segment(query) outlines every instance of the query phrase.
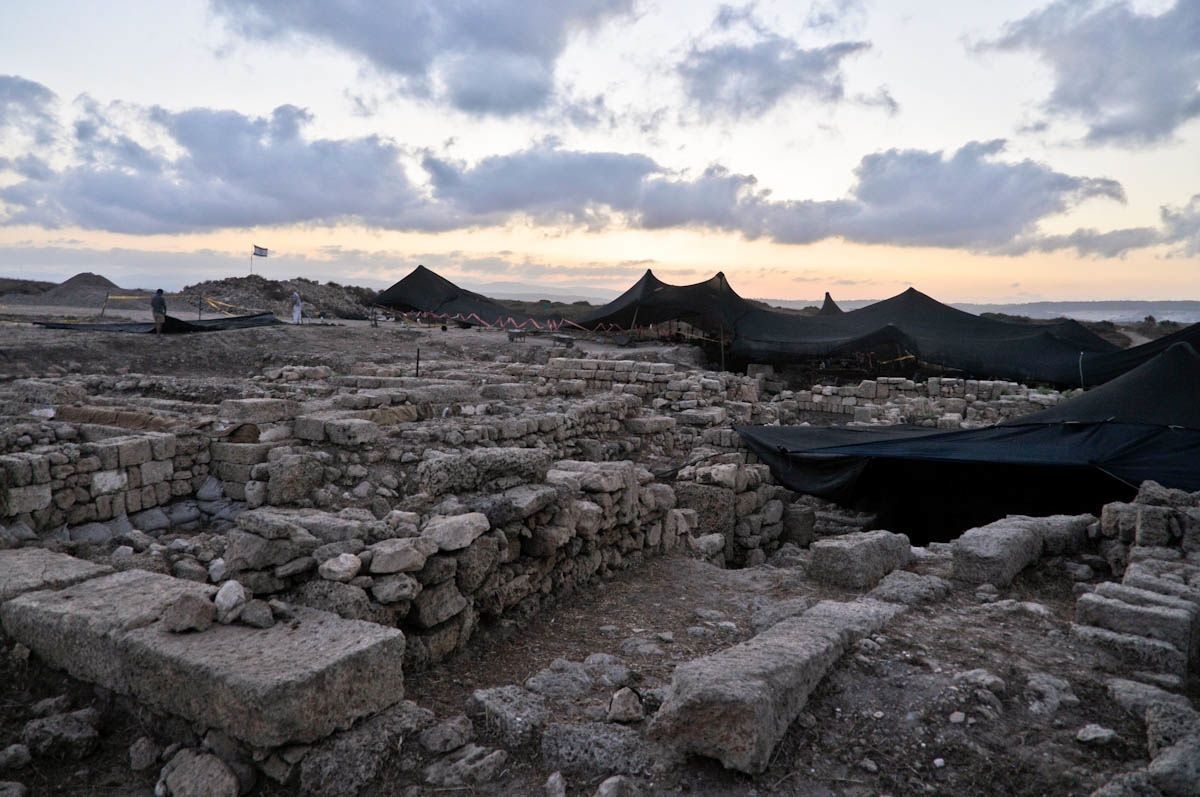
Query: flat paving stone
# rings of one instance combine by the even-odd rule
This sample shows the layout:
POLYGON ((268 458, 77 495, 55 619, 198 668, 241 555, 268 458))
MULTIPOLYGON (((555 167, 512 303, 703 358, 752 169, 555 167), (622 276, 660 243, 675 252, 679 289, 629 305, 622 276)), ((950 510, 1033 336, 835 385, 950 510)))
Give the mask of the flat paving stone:
POLYGON ((0 551, 0 603, 27 592, 49 589, 58 589, 113 572, 111 567, 90 562, 67 555, 38 548, 20 548, 0 551))
POLYGON ((216 626, 202 633, 172 634, 159 619, 168 602, 189 591, 211 596, 213 587, 135 569, 83 582, 61 591, 30 592, 4 604, 0 612, 6 634, 26 645, 46 662, 79 678, 132 696, 152 707, 222 731, 255 746, 267 747, 316 740, 399 701, 403 696, 403 634, 397 630, 302 607, 295 610, 296 623, 279 623, 267 630, 238 625, 216 626))

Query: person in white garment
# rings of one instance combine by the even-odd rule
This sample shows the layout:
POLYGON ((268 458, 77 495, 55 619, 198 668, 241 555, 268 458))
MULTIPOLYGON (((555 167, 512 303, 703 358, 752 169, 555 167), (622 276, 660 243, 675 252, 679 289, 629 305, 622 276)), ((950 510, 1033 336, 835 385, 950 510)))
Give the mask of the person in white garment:
POLYGON ((292 309, 293 324, 299 324, 302 322, 303 300, 298 290, 293 292, 292 299, 293 308, 292 309))

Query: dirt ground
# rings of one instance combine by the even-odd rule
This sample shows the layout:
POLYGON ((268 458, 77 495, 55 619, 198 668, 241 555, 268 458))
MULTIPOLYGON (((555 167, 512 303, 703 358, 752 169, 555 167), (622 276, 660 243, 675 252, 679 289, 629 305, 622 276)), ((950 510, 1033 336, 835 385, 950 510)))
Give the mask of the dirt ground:
MULTIPOLYGON (((1025 573, 1001 598, 1038 604, 1033 610, 981 602, 972 592, 954 592, 947 600, 910 611, 843 659, 812 696, 805 714, 789 730, 767 771, 755 778, 724 770, 715 762, 696 760, 648 785, 649 793, 793 795, 1087 795, 1115 775, 1146 764, 1143 728, 1108 699, 1102 682, 1107 676, 1091 652, 1073 642, 1067 630, 1075 607, 1068 581, 1051 566, 1025 573), (1068 698, 1053 711, 1039 711, 1027 679, 1034 673, 1048 674, 1067 681, 1077 703, 1068 698), (954 676, 982 667, 1005 681, 1003 693, 983 698, 954 676), (1104 747, 1087 747, 1074 740, 1076 732, 1090 722, 1117 730, 1119 741, 1104 747), (950 716, 962 711, 961 724, 950 716)), ((501 642, 477 646, 435 670, 408 678, 407 696, 447 717, 459 712, 472 689, 522 682, 558 657, 579 661, 595 651, 615 654, 634 670, 639 690, 666 684, 676 663, 731 645, 754 634, 754 615, 775 602, 796 598, 849 600, 854 594, 820 587, 804 579, 802 569, 721 570, 690 559, 668 557, 624 572, 600 589, 568 598, 501 642), (688 627, 716 625, 697 617, 696 609, 719 611, 734 626, 703 640, 688 636, 688 627), (632 637, 655 640, 666 631, 672 643, 658 642, 662 656, 630 655, 621 644, 632 637)), ((486 793, 529 793, 544 780, 535 749, 515 754, 506 775, 486 793)), ((597 783, 580 780, 570 793, 591 794, 597 783)), ((608 697, 606 693, 589 696, 593 712, 608 697)), ((586 720, 588 705, 574 707, 586 720)))
POLYGON ((109 333, 43 329, 18 316, 0 314, 0 378, 54 375, 70 372, 108 373, 127 372, 196 377, 252 377, 267 367, 289 365, 329 365, 344 371, 353 363, 408 364, 415 370, 418 349, 426 367, 438 359, 471 359, 487 361, 503 357, 519 360, 531 358, 536 350, 544 350, 540 356, 578 356, 579 352, 606 352, 608 356, 642 359, 695 360, 696 352, 691 347, 648 343, 622 349, 603 341, 580 337, 572 349, 566 349, 547 335, 530 335, 523 341, 511 342, 501 330, 447 328, 382 321, 376 328, 366 321, 340 321, 180 335, 109 333))

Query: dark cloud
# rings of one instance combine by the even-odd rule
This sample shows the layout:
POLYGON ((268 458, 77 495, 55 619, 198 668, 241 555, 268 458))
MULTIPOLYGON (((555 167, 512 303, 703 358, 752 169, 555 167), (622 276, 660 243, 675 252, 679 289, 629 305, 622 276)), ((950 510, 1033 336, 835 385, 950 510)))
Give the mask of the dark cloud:
POLYGON ((1071 176, 1030 160, 1011 162, 998 160, 1004 141, 972 142, 949 154, 916 150, 891 150, 864 157, 856 171, 856 181, 846 198, 832 201, 776 200, 758 186, 756 178, 713 166, 696 176, 669 173, 645 156, 560 150, 552 142, 514 154, 489 157, 470 167, 428 157, 424 166, 432 174, 435 198, 447 204, 446 213, 457 219, 493 223, 517 213, 545 222, 568 221, 604 226, 617 214, 634 226, 650 229, 693 227, 738 232, 750 238, 766 237, 782 243, 803 244, 834 237, 860 243, 962 248, 978 251, 1001 251, 1017 240, 1039 236, 1038 223, 1092 198, 1125 199, 1120 183, 1109 179, 1071 176))
POLYGON ((1200 115, 1200 4, 1194 0, 1180 0, 1160 15, 1138 13, 1128 2, 1098 3, 1093 0, 1060 0, 1006 26, 1000 38, 984 44, 983 48, 1031 51, 1052 68, 1055 84, 1044 108, 1052 115, 1081 120, 1089 127, 1085 138, 1089 143, 1134 146, 1166 140, 1183 124, 1200 115))
MULTIPOLYGON (((31 152, 0 160, 0 168, 19 179, 0 189, 0 223, 96 229, 139 235, 277 225, 359 223, 370 227, 429 232, 527 222, 543 226, 661 229, 689 227, 727 232, 789 244, 804 244, 832 238, 867 244, 944 247, 998 253, 1073 248, 1082 253, 1110 257, 1141 247, 1171 242, 1179 252, 1195 252, 1200 224, 1200 201, 1163 212, 1162 228, 1043 235, 1040 223, 1095 197, 1124 201, 1123 189, 1115 180, 1070 175, 1031 160, 1001 161, 1004 141, 970 142, 952 153, 892 149, 862 158, 847 196, 833 200, 776 199, 755 177, 713 165, 698 174, 671 171, 642 154, 570 150, 549 139, 523 150, 466 163, 427 153, 411 168, 424 178, 411 183, 405 168, 415 154, 382 138, 322 139, 305 137, 312 118, 305 109, 284 104, 267 117, 251 117, 233 111, 100 106, 85 96, 78 104, 71 164, 57 171, 31 152)), ((504 262, 484 259, 477 268, 502 268, 504 262)))
POLYGON ((53 141, 58 127, 53 108, 57 101, 56 94, 42 84, 14 75, 0 75, 0 132, 13 131, 30 138, 38 145, 45 146, 53 141))
POLYGON ((368 3, 357 0, 212 0, 212 7, 239 35, 256 40, 276 40, 299 37, 331 45, 366 61, 381 72, 398 79, 404 90, 417 95, 443 98, 467 113, 509 115, 546 107, 554 92, 554 71, 557 60, 573 34, 632 11, 633 0, 557 0, 551 3, 527 3, 514 0, 466 0, 462 2, 437 2, 433 0, 390 0, 368 3))
POLYGON ((736 117, 763 114, 787 98, 796 97, 834 104, 846 98, 841 66, 843 59, 870 48, 868 42, 843 42, 823 47, 804 49, 791 40, 772 33, 763 33, 758 40, 750 44, 730 43, 693 48, 677 67, 687 98, 703 111, 716 111, 736 117))
POLYGON ((987 250, 1003 246, 1017 236, 1032 232, 1041 219, 1064 212, 1092 196, 1124 201, 1124 192, 1116 180, 1078 177, 1055 171, 1045 165, 1028 160, 1013 163, 994 159, 1005 148, 1002 140, 968 143, 948 157, 941 153, 916 150, 892 150, 864 157, 856 171, 857 182, 851 192, 855 205, 853 211, 835 220, 837 230, 844 237, 858 242, 969 248, 987 250))
POLYGON ((293 106, 280 106, 268 117, 250 117, 231 111, 200 109, 175 112, 154 108, 145 117, 152 132, 168 136, 173 146, 170 154, 138 144, 130 132, 114 126, 94 104, 85 104, 84 114, 74 127, 77 162, 59 172, 28 173, 23 181, 0 190, 0 198, 8 207, 7 224, 33 224, 45 227, 72 226, 129 233, 163 233, 321 221, 356 220, 375 225, 392 225, 412 211, 416 220, 424 213, 399 161, 397 145, 375 137, 339 140, 303 138, 302 132, 309 120, 308 112, 293 106))
POLYGON ((539 220, 585 222, 601 220, 607 211, 628 212, 636 208, 642 183, 646 176, 663 171, 651 158, 642 155, 601 152, 583 152, 559 149, 551 143, 512 154, 487 157, 470 167, 427 156, 423 164, 431 176, 435 197, 465 214, 485 220, 520 213, 539 220))
MULTIPOLYGON (((780 34, 757 16, 755 5, 723 6, 718 9, 708 33, 692 46, 676 68, 688 101, 704 114, 718 113, 737 118, 762 114, 788 99, 797 98, 834 105, 847 99, 843 71, 844 59, 872 48, 866 41, 842 41, 819 47, 804 48, 792 39, 780 34)), ((853 0, 833 0, 812 6, 807 27, 833 29, 861 10, 861 4, 853 0)), ((885 88, 870 95, 856 95, 852 100, 869 105, 881 105, 893 113, 899 107, 885 88)))

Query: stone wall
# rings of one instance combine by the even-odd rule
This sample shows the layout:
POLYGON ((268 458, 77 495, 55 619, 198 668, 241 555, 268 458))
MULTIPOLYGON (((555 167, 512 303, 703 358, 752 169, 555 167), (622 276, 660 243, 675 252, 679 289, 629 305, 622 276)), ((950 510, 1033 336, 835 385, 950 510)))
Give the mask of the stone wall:
POLYGON ((775 400, 781 402, 795 401, 796 410, 828 412, 851 416, 854 422, 865 424, 886 424, 907 423, 951 429, 968 428, 991 424, 1051 407, 1072 395, 1056 391, 1030 388, 1018 383, 998 380, 969 380, 932 377, 922 383, 898 377, 886 377, 875 380, 863 380, 858 386, 813 385, 811 390, 779 393, 775 400))
MULTIPOLYGON (((77 526, 130 516, 192 494, 207 480, 209 456, 207 436, 197 433, 148 433, 133 435, 120 435, 94 441, 46 446, 0 456, 0 478, 5 488, 0 506, 0 525, 22 524, 38 532, 66 525, 77 526)), ((71 530, 72 538, 91 532, 71 530)))
POLYGON ((545 451, 497 448, 428 458, 418 469, 423 492, 407 501, 414 511, 394 510, 381 519, 360 511, 328 512, 264 507, 242 513, 226 538, 222 555, 208 566, 213 581, 234 578, 258 596, 282 595, 297 603, 404 629, 407 640, 406 668, 423 668, 466 644, 482 619, 493 624, 529 618, 545 604, 592 581, 690 540, 694 514, 676 508, 674 491, 631 462, 552 461, 545 451))

